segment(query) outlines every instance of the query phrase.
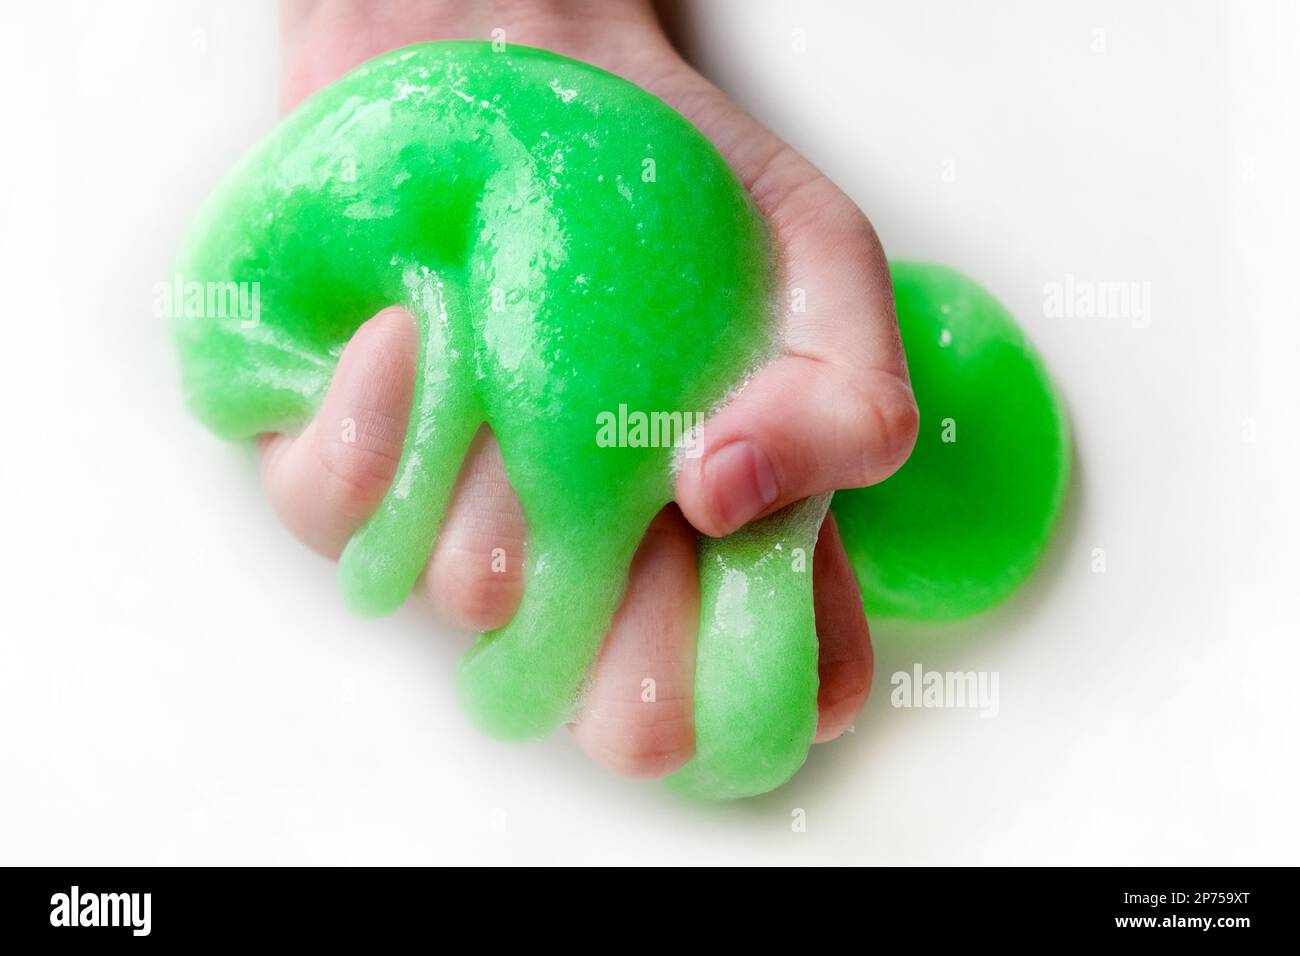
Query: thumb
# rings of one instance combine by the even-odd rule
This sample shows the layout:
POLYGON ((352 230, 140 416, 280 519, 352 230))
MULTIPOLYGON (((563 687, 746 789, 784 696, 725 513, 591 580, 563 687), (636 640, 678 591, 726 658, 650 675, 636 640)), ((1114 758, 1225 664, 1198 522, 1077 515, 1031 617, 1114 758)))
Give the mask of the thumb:
POLYGON ((713 536, 729 534, 749 521, 814 494, 879 483, 904 463, 915 442, 919 420, 897 325, 889 270, 875 232, 856 206, 822 177, 770 214, 786 265, 784 286, 788 297, 803 304, 783 315, 782 348, 775 361, 758 371, 733 399, 702 426, 701 455, 683 460, 676 481, 676 498, 686 518, 700 531, 713 536))
POLYGON ((852 372, 808 356, 785 355, 758 373, 733 402, 718 411, 703 427, 703 455, 684 460, 677 477, 677 500, 685 516, 700 531, 715 536, 728 534, 754 519, 812 495, 841 488, 862 487, 879 482, 894 472, 909 456, 917 433, 917 410, 909 384, 894 373, 870 369, 852 372))

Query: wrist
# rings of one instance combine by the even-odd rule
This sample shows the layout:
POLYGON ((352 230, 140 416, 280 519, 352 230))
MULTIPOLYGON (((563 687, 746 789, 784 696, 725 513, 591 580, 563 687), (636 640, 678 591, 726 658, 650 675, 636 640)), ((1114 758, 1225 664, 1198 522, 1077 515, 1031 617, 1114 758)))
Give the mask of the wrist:
POLYGON ((646 62, 674 54, 660 26, 650 0, 497 0, 491 4, 469 0, 285 0, 281 6, 282 107, 286 112, 303 99, 374 56, 414 43, 437 40, 475 39, 545 48, 630 77, 646 62))

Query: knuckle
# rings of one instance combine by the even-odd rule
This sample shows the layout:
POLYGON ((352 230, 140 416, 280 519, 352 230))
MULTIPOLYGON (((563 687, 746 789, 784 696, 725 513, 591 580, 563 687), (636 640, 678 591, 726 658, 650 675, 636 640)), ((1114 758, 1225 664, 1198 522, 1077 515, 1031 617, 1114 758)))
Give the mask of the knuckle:
POLYGON ((828 668, 828 673, 823 681, 824 692, 819 697, 819 708, 823 714, 834 717, 855 716, 869 696, 872 670, 870 660, 863 657, 836 662, 828 668))
POLYGON ((508 553, 499 565, 503 570, 493 570, 497 556, 492 549, 468 549, 460 547, 439 548, 431 563, 427 577, 427 584, 431 599, 459 623, 473 629, 484 630, 502 626, 512 617, 521 595, 521 563, 517 556, 508 553))
POLYGON ((856 483, 854 487, 862 487, 881 481, 899 468, 911 454, 919 430, 919 412, 910 388, 902 380, 890 375, 876 378, 865 384, 853 380, 846 385, 846 399, 839 404, 840 416, 837 430, 844 440, 840 447, 852 450, 847 463, 847 479, 856 483))
POLYGON ((883 460, 891 464, 891 471, 895 470, 909 457, 915 444, 919 428, 919 410, 910 389, 900 383, 894 390, 899 394, 877 403, 876 407, 880 422, 881 447, 883 460))
POLYGON ((601 708, 593 711, 584 722, 581 742, 584 750, 597 762, 618 775, 636 779, 652 779, 664 776, 683 766, 693 753, 693 720, 689 712, 689 701, 659 699, 656 703, 622 703, 615 709, 601 708))
POLYGON ((353 516, 368 517, 387 491, 395 474, 398 462, 394 456, 360 442, 349 443, 338 440, 324 440, 317 445, 317 458, 320 474, 327 485, 327 495, 342 512, 353 516))

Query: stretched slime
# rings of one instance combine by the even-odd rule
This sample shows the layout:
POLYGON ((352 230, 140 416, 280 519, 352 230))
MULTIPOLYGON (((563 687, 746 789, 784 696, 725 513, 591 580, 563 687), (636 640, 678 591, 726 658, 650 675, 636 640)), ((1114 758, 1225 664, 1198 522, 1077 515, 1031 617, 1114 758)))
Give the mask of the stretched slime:
MULTIPOLYGON (((302 104, 238 165, 203 208, 178 257, 177 272, 190 285, 257 283, 259 321, 213 318, 187 303, 173 321, 188 406, 211 429, 232 440, 301 427, 318 409, 343 348, 361 323, 388 305, 404 305, 418 320, 420 349, 410 421, 398 472, 382 504, 344 550, 338 574, 345 600, 362 613, 383 614, 401 605, 427 561, 470 440, 485 422, 493 429, 529 526, 524 598, 510 625, 482 636, 458 668, 458 694, 473 719, 488 732, 511 739, 538 736, 575 716, 587 676, 626 583, 631 558, 651 518, 673 497, 673 447, 597 443, 597 422, 616 411, 699 414, 714 409, 777 348, 776 265, 765 223, 718 151, 681 116, 644 90, 593 67, 536 49, 457 42, 421 44, 372 60, 302 104)), ((917 617, 950 617, 981 610, 1004 597, 1033 569, 1059 509, 1069 464, 1064 413, 1043 367, 1001 306, 970 281, 939 267, 894 264, 899 316, 922 414, 922 437, 912 461, 880 487, 836 495, 834 508, 869 611, 917 617), (957 421, 958 440, 940 442, 939 421, 957 421)), ((800 503, 725 538, 700 540, 701 613, 696 674, 696 754, 669 783, 704 799, 743 797, 779 787, 802 765, 816 728, 817 642, 812 606, 811 555, 829 501, 824 497, 800 503)))

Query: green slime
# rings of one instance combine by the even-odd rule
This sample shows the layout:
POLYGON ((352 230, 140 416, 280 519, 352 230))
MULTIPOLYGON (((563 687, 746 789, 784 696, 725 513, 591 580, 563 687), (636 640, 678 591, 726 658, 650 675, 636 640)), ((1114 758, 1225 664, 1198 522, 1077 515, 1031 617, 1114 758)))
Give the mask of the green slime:
MULTIPOLYGON (((306 101, 240 163, 204 206, 178 258, 177 274, 190 284, 258 283, 260 322, 218 317, 188 301, 173 321, 188 405, 209 428, 232 440, 300 428, 320 406, 340 354, 359 325, 386 306, 400 303, 418 320, 420 351, 408 433, 394 481, 376 513, 353 537, 339 561, 340 587, 349 605, 366 614, 384 614, 403 604, 433 547, 468 445, 484 422, 493 429, 529 526, 524 598, 511 624, 481 637, 459 666, 458 688, 465 709, 488 733, 507 738, 535 737, 576 716, 589 671, 625 586, 631 558, 651 518, 673 498, 674 448, 604 447, 596 442, 598 416, 626 408, 644 412, 708 413, 777 349, 776 265, 766 224, 721 155, 693 126, 657 98, 602 70, 540 50, 452 41, 421 44, 372 60, 306 101)), ((759 794, 785 782, 802 765, 817 726, 817 640, 812 606, 811 555, 828 500, 823 496, 793 506, 725 538, 700 540, 701 615, 696 672, 696 754, 669 782, 705 799, 759 794)), ((1023 475, 1012 490, 982 479, 976 489, 1006 506, 967 500, 959 477, 949 482, 942 452, 878 487, 835 502, 869 607, 922 615, 984 606, 1029 572, 1059 503, 1063 454, 1026 458, 1018 448, 1023 475), (1003 519, 1024 508, 1034 516, 970 534, 1001 534, 992 557, 944 544, 940 518, 984 513, 1003 519), (955 494, 964 505, 936 505, 930 494, 955 494)), ((958 275, 907 266, 898 305, 910 356, 909 293, 929 315, 941 287, 995 320, 985 328, 974 314, 967 326, 1007 351, 1006 359, 981 372, 977 340, 970 374, 953 379, 955 388, 1021 389, 1015 408, 1063 421, 1046 375, 1005 314, 958 275), (1018 362, 1027 370, 1018 379, 989 381, 1018 362)), ((924 417, 931 378, 946 379, 957 350, 914 368, 924 417)), ((983 477, 980 449, 963 447, 960 465, 983 477)), ((987 399, 962 393, 959 415, 987 399)))
POLYGON ((919 438, 909 459, 891 478, 871 488, 837 491, 832 507, 848 554, 862 589, 866 608, 872 617, 929 620, 959 619, 988 609, 1007 598, 1030 574, 1045 549, 1060 512, 1069 479, 1071 451, 1068 419, 1045 366, 1008 312, 981 286, 951 269, 935 265, 890 263, 901 333, 920 414, 919 438))

